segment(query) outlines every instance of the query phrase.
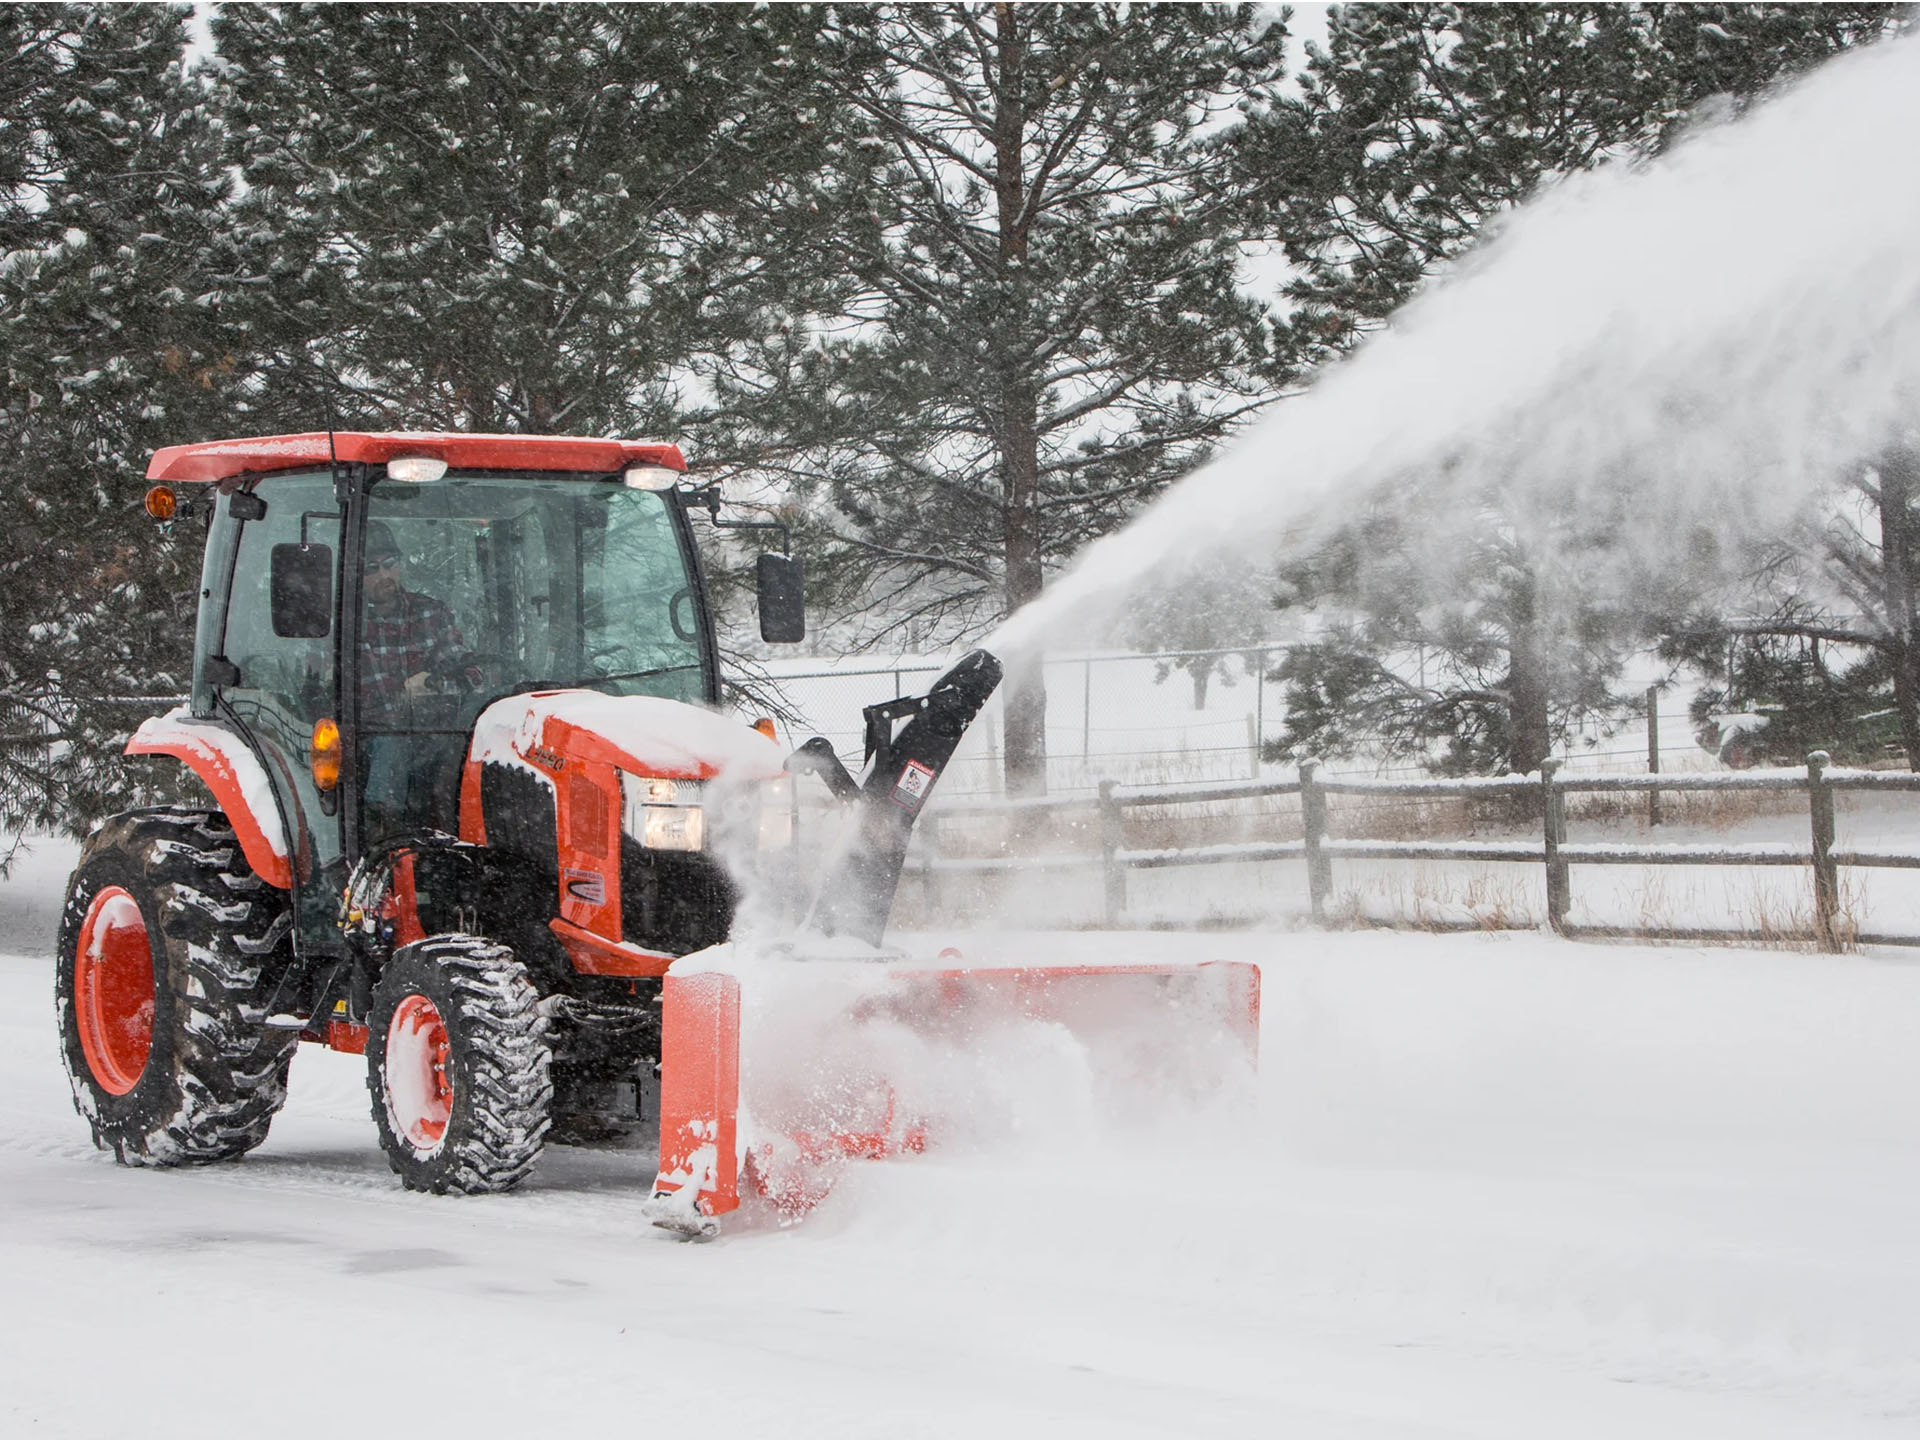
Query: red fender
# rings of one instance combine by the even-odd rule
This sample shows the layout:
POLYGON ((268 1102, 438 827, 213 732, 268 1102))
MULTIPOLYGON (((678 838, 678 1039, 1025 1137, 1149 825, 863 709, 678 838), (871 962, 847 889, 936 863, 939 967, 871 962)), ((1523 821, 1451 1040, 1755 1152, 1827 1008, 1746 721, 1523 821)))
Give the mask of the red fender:
POLYGON ((144 722, 126 744, 126 755, 169 755, 182 761, 207 785, 236 834, 248 864, 261 879, 275 888, 290 889, 293 871, 284 843, 276 843, 282 827, 265 769, 250 749, 232 732, 216 724, 192 719, 181 708, 144 722))

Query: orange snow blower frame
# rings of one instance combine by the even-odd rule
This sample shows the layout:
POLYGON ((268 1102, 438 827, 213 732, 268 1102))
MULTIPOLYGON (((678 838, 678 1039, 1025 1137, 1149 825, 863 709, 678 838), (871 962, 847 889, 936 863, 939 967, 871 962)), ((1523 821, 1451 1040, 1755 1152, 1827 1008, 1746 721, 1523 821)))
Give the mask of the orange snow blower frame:
POLYGON ((1023 1029, 1062 1038, 1072 1048, 1076 1071, 1099 1085, 1140 1078, 1142 1053, 1184 1052, 1178 1080, 1195 1102, 1250 1079, 1257 1064, 1260 993, 1258 967, 1236 962, 1005 967, 964 963, 955 951, 933 967, 900 956, 835 959, 790 952, 755 958, 715 957, 666 977, 660 1168, 650 1213, 657 1225, 703 1239, 750 1193, 769 1200, 783 1220, 799 1217, 823 1199, 847 1161, 921 1152, 967 1121, 949 1076, 964 1070, 970 1052, 1023 1029))
MULTIPOLYGON (((868 708, 866 775, 857 781, 821 739, 786 755, 769 731, 724 717, 713 617, 692 523, 781 532, 784 527, 723 519, 718 487, 690 484, 675 446, 563 437, 321 433, 176 446, 153 457, 148 511, 161 523, 207 526, 191 699, 136 731, 128 753, 178 758, 206 785, 214 804, 113 816, 90 838, 72 880, 58 944, 58 1021, 75 1103, 98 1143, 129 1165, 204 1162, 238 1156, 264 1140, 301 1039, 366 1057, 374 1123, 390 1165, 408 1188, 472 1193, 508 1189, 528 1175, 547 1142, 658 1138, 660 1165, 648 1210, 658 1224, 697 1237, 753 1193, 794 1215, 817 1201, 847 1160, 919 1150, 954 1129, 948 1074, 978 1047, 1013 1032, 1098 1077, 1174 1054, 1245 1074, 1257 1044, 1258 976, 1251 966, 1000 968, 915 960, 880 947, 913 824, 1000 672, 984 651, 966 657, 924 694, 868 708), (750 945, 733 934, 746 889, 791 871, 790 790, 796 772, 817 772, 844 802, 844 837, 796 936, 750 945)), ((777 643, 803 637, 799 561, 770 551, 758 560, 761 637, 777 643)), ((1179 1065, 1169 1083, 1192 1088, 1195 1067, 1179 1065)))

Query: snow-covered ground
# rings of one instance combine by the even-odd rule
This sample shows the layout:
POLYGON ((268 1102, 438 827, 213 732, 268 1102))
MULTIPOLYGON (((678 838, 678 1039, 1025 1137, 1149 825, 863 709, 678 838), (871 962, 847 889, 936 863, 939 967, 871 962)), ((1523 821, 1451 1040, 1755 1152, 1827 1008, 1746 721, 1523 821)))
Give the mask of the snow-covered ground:
POLYGON ((1852 955, 1568 944, 1540 935, 1073 933, 958 937, 965 947, 1054 958, 1254 958, 1266 973, 1262 1105, 1254 1121, 1201 1116, 1178 1132, 1064 1128, 1042 1095, 1022 1132, 972 1150, 860 1168, 800 1227, 736 1225, 710 1246, 681 1245, 639 1220, 650 1156, 555 1150, 520 1194, 444 1200, 400 1192, 376 1148, 357 1060, 309 1050, 295 1063, 293 1099, 264 1148, 239 1164, 192 1172, 124 1171, 94 1151, 70 1106, 53 1039, 49 937, 69 848, 43 844, 0 897, 0 1230, 0 1434, 198 1438, 244 1425, 296 1436, 371 1426, 374 1433, 914 1436, 1819 1437, 1920 1434, 1920 968, 1895 951, 1852 955))

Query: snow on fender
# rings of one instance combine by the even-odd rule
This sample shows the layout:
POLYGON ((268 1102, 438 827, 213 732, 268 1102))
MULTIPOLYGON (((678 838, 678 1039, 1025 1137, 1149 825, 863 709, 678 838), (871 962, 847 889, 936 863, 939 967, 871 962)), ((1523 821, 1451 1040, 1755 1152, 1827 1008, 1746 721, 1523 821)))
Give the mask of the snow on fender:
POLYGON ((257 756, 241 737, 215 720, 193 718, 185 705, 141 723, 124 749, 127 755, 168 755, 183 761, 208 786, 237 836, 248 864, 261 879, 278 889, 288 889, 293 883, 284 826, 268 775, 257 756))

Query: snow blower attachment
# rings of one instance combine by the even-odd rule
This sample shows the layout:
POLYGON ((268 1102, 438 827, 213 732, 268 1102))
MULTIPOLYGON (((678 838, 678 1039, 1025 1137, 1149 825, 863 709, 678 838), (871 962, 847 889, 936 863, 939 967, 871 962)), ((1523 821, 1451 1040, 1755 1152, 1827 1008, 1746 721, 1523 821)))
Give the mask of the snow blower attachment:
POLYGON ((664 980, 660 1168, 648 1214, 656 1224, 691 1238, 709 1238, 746 1192, 763 1196, 789 1221, 818 1204, 848 1161, 917 1152, 946 1135, 976 1132, 982 1111, 1019 1101, 1005 1089, 1024 1083, 1075 1092, 1092 1104, 1137 1104, 1142 1085, 1177 1103, 1195 1103, 1249 1078, 1258 1057, 1259 975, 1248 964, 1020 966, 964 965, 952 950, 931 964, 880 948, 913 826, 957 745, 1001 678, 999 661, 976 650, 939 678, 926 694, 867 707, 865 777, 856 781, 821 738, 807 742, 788 762, 790 771, 818 773, 848 809, 848 839, 820 885, 810 936, 769 946, 723 945, 677 962, 664 980))

